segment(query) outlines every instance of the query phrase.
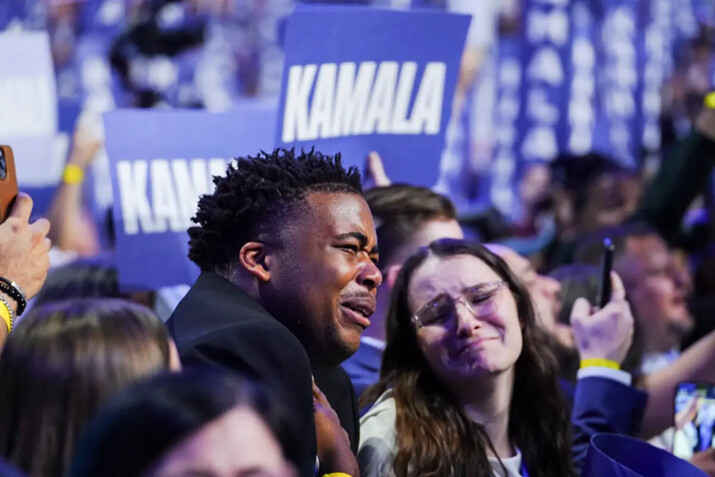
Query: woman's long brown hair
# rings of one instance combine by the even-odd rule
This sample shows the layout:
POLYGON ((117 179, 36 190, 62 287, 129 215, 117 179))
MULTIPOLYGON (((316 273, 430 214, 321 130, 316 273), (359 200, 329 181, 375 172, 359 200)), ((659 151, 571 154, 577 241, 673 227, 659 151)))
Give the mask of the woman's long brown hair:
POLYGON ((480 245, 461 240, 444 239, 433 243, 407 260, 396 281, 386 321, 387 341, 382 363, 380 381, 366 391, 361 404, 372 403, 388 388, 392 389, 396 405, 396 430, 398 449, 394 464, 396 477, 435 476, 490 476, 492 472, 487 456, 487 449, 494 449, 482 425, 468 419, 454 399, 439 382, 419 349, 408 303, 408 286, 414 273, 430 255, 440 257, 471 255, 486 263, 508 284, 516 302, 523 335, 523 349, 515 365, 514 389, 510 406, 509 437, 522 453, 524 463, 531 477, 557 477, 573 475, 567 406, 558 385, 556 361, 546 346, 545 333, 537 326, 534 309, 527 291, 503 260, 480 245))

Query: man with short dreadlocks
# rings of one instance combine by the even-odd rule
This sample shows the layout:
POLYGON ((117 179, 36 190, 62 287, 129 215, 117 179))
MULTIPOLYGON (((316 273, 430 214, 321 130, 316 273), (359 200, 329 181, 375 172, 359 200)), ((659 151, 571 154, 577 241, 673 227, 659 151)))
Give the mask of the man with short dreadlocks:
POLYGON ((313 476, 317 452, 321 473, 344 472, 354 476, 359 471, 344 434, 324 396, 310 381, 313 374, 319 387, 324 373, 327 387, 344 386, 348 393, 325 389, 328 396, 356 407, 346 373, 336 367, 358 349, 362 331, 370 324, 369 317, 374 312, 376 291, 382 280, 377 263, 376 233, 370 211, 361 193, 360 176, 355 168, 344 169, 339 156, 331 157, 313 151, 296 154, 293 150, 277 149, 274 153, 236 159, 229 167, 225 176, 214 178, 215 192, 200 199, 190 236, 189 256, 203 271, 168 322, 184 363, 217 365, 241 373, 266 384, 284 404, 300 436, 289 449, 302 477, 313 476))

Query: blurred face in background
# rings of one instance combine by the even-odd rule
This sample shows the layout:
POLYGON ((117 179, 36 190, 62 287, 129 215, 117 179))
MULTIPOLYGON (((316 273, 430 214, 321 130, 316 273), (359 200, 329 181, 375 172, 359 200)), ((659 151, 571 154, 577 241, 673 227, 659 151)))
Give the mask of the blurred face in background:
POLYGON ((616 265, 618 273, 623 276, 628 299, 633 309, 636 320, 643 337, 646 352, 663 352, 678 346, 683 338, 693 327, 693 320, 687 308, 686 299, 691 281, 687 270, 676 259, 659 236, 653 234, 640 237, 630 237, 627 242, 627 255, 618 261, 616 265))
POLYGON ((559 297, 560 285, 558 281, 550 277, 538 274, 531 262, 527 259, 508 247, 489 245, 489 249, 505 261, 510 268, 522 282, 529 292, 536 311, 539 324, 547 331, 551 331, 557 323, 557 318, 561 308, 559 297))
POLYGON ((562 305, 559 295, 562 286, 557 280, 548 276, 538 274, 531 262, 508 247, 489 244, 488 248, 494 253, 503 259, 528 290, 536 312, 537 321, 542 328, 551 334, 564 346, 570 349, 576 347, 570 325, 558 322, 558 318, 562 305))
POLYGON ((602 175, 590 184, 588 192, 588 199, 582 212, 576 219, 579 223, 579 231, 584 234, 606 227, 621 225, 635 212, 641 195, 641 184, 639 179, 635 174, 620 173, 616 174, 608 173, 602 175))
POLYGON ((519 195, 525 209, 532 211, 539 205, 545 202, 550 194, 551 174, 550 170, 546 164, 534 164, 526 169, 519 184, 519 195))

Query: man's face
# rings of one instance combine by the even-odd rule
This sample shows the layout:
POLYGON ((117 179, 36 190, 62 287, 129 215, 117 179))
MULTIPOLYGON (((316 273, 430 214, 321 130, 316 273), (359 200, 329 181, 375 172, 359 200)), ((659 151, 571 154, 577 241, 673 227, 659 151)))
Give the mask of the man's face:
POLYGON ((519 184, 519 195, 523 203, 528 207, 532 207, 539 203, 544 201, 548 197, 551 180, 551 174, 549 168, 544 164, 535 164, 526 170, 519 184))
POLYGON ((538 274, 529 260, 505 246, 490 246, 490 249, 504 260, 513 272, 522 282, 529 292, 536 311, 538 321, 542 328, 553 334, 566 346, 572 347, 573 343, 572 333, 569 326, 560 324, 557 319, 561 308, 561 303, 559 299, 559 294, 561 287, 558 281, 550 277, 538 274))
POLYGON ((374 312, 376 292, 383 278, 376 264, 378 258, 375 229, 369 209, 364 199, 359 195, 320 192, 307 195, 305 209, 285 224, 281 233, 280 246, 267 258, 271 278, 260 289, 262 304, 300 339, 307 351, 313 364, 319 366, 335 366, 357 351, 362 331, 371 324, 368 318, 374 312))
POLYGON ((627 255, 617 263, 618 270, 624 278, 627 294, 645 341, 646 351, 665 351, 679 344, 683 337, 694 325, 686 305, 687 288, 689 281, 687 270, 677 266, 673 255, 659 236, 653 234, 641 237, 630 237, 627 242, 627 255))
POLYGON ((604 174, 593 182, 589 188, 589 198, 581 215, 580 232, 591 232, 606 227, 621 225, 636 209, 640 196, 641 189, 640 182, 636 176, 629 174, 604 174))

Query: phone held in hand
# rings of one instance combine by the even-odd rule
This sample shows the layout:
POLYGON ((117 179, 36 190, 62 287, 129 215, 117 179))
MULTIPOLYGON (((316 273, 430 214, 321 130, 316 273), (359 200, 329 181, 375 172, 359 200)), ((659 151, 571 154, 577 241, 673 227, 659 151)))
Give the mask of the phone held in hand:
POLYGON ((4 222, 8 216, 18 193, 18 187, 14 159, 14 155, 11 147, 6 145, 0 145, 0 222, 4 222))
POLYGON ((601 259, 600 273, 597 300, 597 305, 599 309, 604 307, 611 299, 612 286, 610 276, 612 270, 613 262, 614 246, 610 238, 605 238, 603 244, 603 253, 601 259))
POLYGON ((675 431, 673 439, 673 454, 680 458, 688 460, 695 454, 706 450, 715 446, 714 432, 715 428, 715 383, 682 382, 677 388, 674 401, 675 431))

